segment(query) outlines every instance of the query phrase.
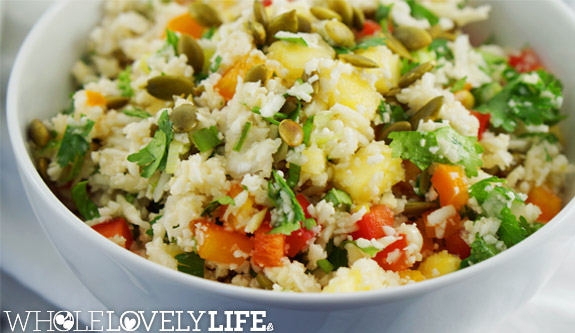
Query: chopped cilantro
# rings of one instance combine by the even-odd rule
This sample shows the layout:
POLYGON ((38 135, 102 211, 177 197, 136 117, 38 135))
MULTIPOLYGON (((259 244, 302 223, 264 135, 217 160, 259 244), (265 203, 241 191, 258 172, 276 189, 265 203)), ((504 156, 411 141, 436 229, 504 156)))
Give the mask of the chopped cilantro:
POLYGON ((221 64, 222 59, 221 56, 218 55, 214 60, 214 64, 213 62, 210 67, 210 72, 216 72, 219 68, 221 64))
POLYGON ((153 225, 162 218, 163 215, 159 215, 154 218, 154 219, 150 221, 150 229, 146 230, 146 234, 151 237, 153 237, 154 234, 152 226, 153 225))
POLYGON ((460 90, 464 89, 467 77, 466 76, 456 81, 452 86, 450 90, 452 92, 460 91, 460 90))
POLYGON ((252 123, 247 121, 243 128, 239 139, 233 148, 234 151, 239 152, 240 152, 245 141, 247 137, 247 135, 252 125, 252 123))
POLYGON ((301 206, 296 198, 294 193, 287 184, 284 179, 277 171, 273 170, 272 175, 273 179, 268 182, 268 196, 274 207, 271 216, 271 224, 274 228, 269 232, 273 234, 278 233, 289 235, 294 231, 300 229, 300 221, 304 221, 305 217, 303 210, 301 206))
POLYGON ((165 170, 168 152, 167 151, 173 136, 172 125, 171 121, 169 119, 167 109, 161 115, 158 122, 159 129, 155 133, 153 138, 148 145, 139 151, 128 156, 128 161, 135 162, 140 166, 142 166, 141 176, 145 178, 149 178, 158 170, 165 170))
POLYGON ((202 38, 202 39, 206 39, 211 40, 216 31, 217 28, 214 26, 212 27, 211 27, 203 33, 202 38))
POLYGON ((72 198, 76 207, 85 220, 91 220, 100 217, 98 210, 98 208, 90 198, 87 192, 87 185, 88 181, 87 180, 78 183, 72 187, 71 192, 72 198))
POLYGON ((440 38, 438 38, 433 40, 429 47, 428 47, 430 51, 433 51, 438 59, 443 58, 447 60, 453 60, 454 58, 452 51, 447 47, 448 40, 440 38))
POLYGON ((556 135, 552 133, 536 132, 532 132, 530 133, 525 133, 518 136, 521 138, 523 138, 536 137, 553 144, 553 143, 557 143, 559 140, 556 135))
POLYGON ((84 125, 67 125, 64 135, 61 141, 60 147, 57 154, 57 161, 60 167, 64 168, 71 165, 71 169, 66 178, 62 181, 68 181, 73 179, 80 173, 84 160, 86 154, 90 148, 90 144, 87 138, 94 125, 93 121, 86 118, 84 125))
POLYGON ((401 121, 409 121, 409 117, 402 107, 398 105, 388 104, 382 99, 378 107, 378 111, 382 122, 387 124, 386 126, 393 123, 401 121), (389 114, 389 119, 390 120, 386 119, 386 114, 389 114))
POLYGON ((121 95, 125 97, 130 97, 134 96, 134 92, 131 86, 131 80, 130 76, 131 72, 131 66, 127 66, 124 70, 119 73, 117 80, 117 86, 120 91, 121 91, 121 95))
POLYGON ((404 75, 416 67, 420 65, 420 63, 416 61, 412 61, 408 59, 404 58, 402 58, 402 64, 401 71, 400 71, 402 76, 404 75))
POLYGON ((431 26, 433 26, 439 23, 439 18, 433 13, 426 8, 425 7, 414 0, 407 0, 407 2, 411 10, 411 16, 418 19, 425 19, 429 22, 431 26))
POLYGON ((316 220, 313 218, 308 218, 304 220, 302 224, 305 229, 310 230, 314 228, 317 224, 316 220))
POLYGON ((327 260, 332 264, 334 270, 336 270, 340 267, 344 267, 348 265, 347 250, 342 246, 338 247, 334 245, 333 240, 334 239, 330 239, 330 241, 326 245, 327 260))
POLYGON ((322 199, 332 203, 335 208, 343 208, 348 211, 352 206, 353 202, 349 194, 342 190, 337 189, 332 187, 322 199))
POLYGON ((137 198, 137 194, 135 193, 126 193, 125 196, 126 201, 127 201, 131 204, 133 204, 136 198, 137 198))
POLYGON ((477 175, 479 169, 482 165, 482 161, 480 155, 483 151, 482 146, 477 143, 477 138, 472 136, 463 136, 449 126, 442 127, 432 132, 406 131, 400 132, 393 132, 388 136, 393 140, 390 145, 393 150, 393 156, 409 160, 418 166, 422 171, 435 162, 454 165, 457 164, 464 166, 468 178, 477 175), (441 150, 434 153, 434 149, 439 149, 439 142, 449 145, 449 148, 456 151, 457 161, 452 161, 445 156, 441 154, 441 150))
POLYGON ((204 128, 199 130, 192 133, 192 140, 195 145, 200 152, 206 152, 211 150, 223 142, 219 138, 219 134, 218 130, 216 126, 212 126, 209 128, 204 128))
POLYGON ((69 95, 69 99, 68 106, 61 112, 64 114, 68 115, 73 114, 75 110, 74 101, 74 93, 72 93, 69 95))
POLYGON ((390 13, 393 6, 393 3, 389 5, 384 5, 380 3, 377 8, 375 14, 375 21, 377 22, 381 22, 382 20, 386 20, 389 16, 390 13))
POLYGON ((228 196, 224 196, 216 199, 209 203, 200 215, 203 217, 207 215, 211 216, 212 213, 222 205, 230 205, 235 206, 235 202, 232 198, 228 196))
POLYGON ((121 112, 131 117, 141 118, 143 119, 151 117, 151 114, 143 110, 136 108, 135 108, 131 110, 122 110, 121 112))
POLYGON ((474 241, 471 245, 471 252, 470 256, 460 262, 460 268, 464 268, 474 264, 476 264, 493 256, 500 252, 493 244, 487 244, 484 239, 477 234, 474 241))
POLYGON ((179 254, 174 257, 178 262, 177 267, 178 271, 200 277, 204 277, 204 270, 205 260, 197 254, 193 252, 183 253, 179 254))

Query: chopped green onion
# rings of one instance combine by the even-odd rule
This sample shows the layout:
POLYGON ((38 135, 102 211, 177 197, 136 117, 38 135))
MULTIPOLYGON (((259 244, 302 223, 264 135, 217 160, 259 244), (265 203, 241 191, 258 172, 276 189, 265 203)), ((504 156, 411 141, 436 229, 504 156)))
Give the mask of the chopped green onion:
POLYGON ((317 261, 317 266, 323 270, 326 274, 328 274, 333 271, 334 267, 327 259, 321 259, 317 261))
POLYGON ((312 116, 308 118, 307 118, 305 123, 304 124, 303 128, 304 136, 303 142, 307 148, 308 146, 309 148, 309 144, 311 133, 313 129, 313 123, 314 117, 312 116))
MULTIPOLYGON (((314 228, 317 224, 316 220, 313 218, 308 218, 303 221, 303 227, 308 230, 310 230, 314 228)), ((304 208, 305 209, 308 207, 304 208)))
POLYGON ((202 38, 202 39, 206 39, 211 40, 216 30, 216 29, 215 25, 214 27, 210 27, 207 31, 203 33, 202 38))
POLYGON ((250 122, 246 122, 246 123, 244 126, 240 137, 233 149, 234 151, 239 152, 240 152, 243 145, 247 137, 247 135, 252 125, 252 123, 250 122))
POLYGON ((293 163, 290 163, 287 177, 286 182, 289 187, 293 189, 298 184, 300 176, 301 170, 301 166, 298 165, 293 163))
POLYGON ((224 196, 216 199, 209 203, 200 215, 203 217, 207 215, 211 216, 212 213, 218 208, 222 205, 230 205, 235 206, 235 202, 232 198, 228 196, 224 196))
POLYGON ((197 131, 192 134, 192 140, 200 152, 206 152, 211 150, 217 146, 221 143, 221 141, 218 136, 218 130, 216 126, 212 126, 209 128, 204 128, 197 131))
POLYGON ((212 72, 216 72, 219 68, 222 60, 221 56, 218 55, 215 59, 213 64, 210 67, 210 71, 212 72))
POLYGON ((152 116, 147 112, 137 108, 135 108, 131 110, 122 110, 121 112, 128 116, 133 117, 141 118, 144 119, 152 116))
POLYGON ((334 188, 331 188, 326 195, 326 196, 322 199, 332 203, 335 208, 343 206, 346 210, 350 209, 352 204, 353 204, 352 200, 348 193, 345 192, 345 191, 334 188))

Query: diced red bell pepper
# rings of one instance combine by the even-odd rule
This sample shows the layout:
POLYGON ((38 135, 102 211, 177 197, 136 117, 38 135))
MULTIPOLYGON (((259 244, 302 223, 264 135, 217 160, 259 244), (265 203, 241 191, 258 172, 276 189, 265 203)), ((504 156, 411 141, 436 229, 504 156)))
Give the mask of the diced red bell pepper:
POLYGON ((364 25, 362 30, 357 32, 356 35, 356 39, 361 39, 365 37, 376 35, 377 33, 381 31, 381 27, 377 22, 370 20, 365 20, 364 25))
POLYGON ((263 0, 263 5, 266 7, 270 6, 272 4, 272 0, 263 0))
POLYGON ((406 238, 406 236, 402 234, 399 239, 389 245, 377 254, 374 259, 383 269, 387 270, 391 270, 396 272, 405 270, 413 266, 409 262, 405 249, 408 245, 406 238))
POLYGON ((461 232, 456 232, 451 235, 445 239, 445 249, 450 253, 459 256, 460 259, 464 259, 470 256, 470 247, 461 237, 461 232))
POLYGON ((453 216, 448 217, 445 223, 445 227, 442 234, 438 236, 436 226, 429 225, 428 218, 429 214, 433 212, 430 211, 423 214, 423 218, 426 230, 426 234, 428 237, 440 239, 445 239, 456 233, 461 230, 462 224, 461 219, 459 213, 455 212, 453 216))
POLYGON ((478 119, 479 123, 478 136, 478 140, 481 140, 483 133, 489 128, 489 124, 491 115, 490 113, 483 114, 476 111, 470 111, 472 115, 476 117, 478 119))
MULTIPOLYGON (((286 253, 288 257, 293 257, 308 246, 311 239, 315 236, 314 232, 303 227, 303 221, 300 221, 301 228, 297 230, 286 237, 286 253)), ((308 211, 307 208, 310 204, 303 194, 298 194, 296 197, 305 214, 305 218, 312 218, 308 211)))
POLYGON ((518 72, 522 73, 534 71, 543 68, 543 64, 539 58, 533 50, 529 48, 525 48, 517 55, 511 55, 509 58, 509 62, 510 66, 514 67, 518 72))
POLYGON ((264 222, 255 233, 255 244, 251 262, 260 267, 278 267, 283 265, 282 258, 284 257, 286 240, 286 235, 282 234, 268 234, 272 229, 267 222, 264 222))
POLYGON ((92 226, 93 229, 102 235, 107 238, 111 238, 117 236, 122 236, 125 240, 124 246, 127 250, 131 247, 133 240, 132 233, 125 219, 120 217, 118 217, 96 225, 92 226))
POLYGON ((394 217, 393 211, 388 207, 384 205, 376 205, 371 207, 369 212, 363 215, 362 219, 357 222, 359 229, 351 234, 353 239, 364 238, 369 240, 374 238, 378 239, 387 235, 386 234, 383 227, 386 226, 393 227, 394 217))

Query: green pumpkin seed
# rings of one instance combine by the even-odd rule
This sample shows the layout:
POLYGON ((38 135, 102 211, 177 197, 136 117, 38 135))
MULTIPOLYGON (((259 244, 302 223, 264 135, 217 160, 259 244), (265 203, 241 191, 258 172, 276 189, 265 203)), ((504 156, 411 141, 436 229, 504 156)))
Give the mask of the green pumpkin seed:
POLYGON ((259 272, 256 276, 256 279, 260 286, 264 289, 269 290, 273 289, 273 283, 270 279, 265 276, 263 272, 259 272))
POLYGON ((296 11, 292 9, 292 11, 282 14, 278 16, 271 20, 268 26, 267 34, 268 40, 268 44, 276 40, 275 34, 280 31, 285 31, 294 33, 298 32, 298 20, 296 11))
POLYGON ((406 203, 404 209, 403 214, 407 217, 413 217, 420 216, 427 211, 434 209, 439 208, 439 204, 435 202, 412 201, 406 203))
POLYGON ((175 108, 174 108, 169 117, 169 118, 173 125, 172 126, 173 130, 178 133, 183 133, 188 132, 195 128, 197 124, 197 114, 198 110, 194 105, 190 104, 183 104, 175 108))
POLYGON ((303 141, 304 135, 302 127, 296 122, 290 119, 284 119, 279 125, 279 134, 282 139, 288 146, 293 147, 299 146, 303 141))
POLYGON ((353 18, 354 16, 353 9, 346 0, 330 0, 332 1, 328 1, 329 8, 331 9, 337 13, 342 17, 342 22, 346 24, 348 26, 352 26, 353 24, 353 18))
POLYGON ((260 82, 264 85, 267 79, 268 71, 266 64, 259 64, 254 66, 246 73, 246 74, 244 78, 244 82, 260 82))
POLYGON ((393 31, 393 36, 403 44, 407 49, 412 51, 420 49, 427 46, 432 43, 432 38, 430 34, 425 30, 420 28, 409 26, 398 26, 393 31))
POLYGON ((412 57, 410 53, 404 45, 398 40, 390 34, 386 34, 386 41, 385 41, 388 48, 393 52, 399 55, 400 57, 405 58, 412 61, 412 57))
POLYGON ((117 96, 113 97, 107 97, 106 100, 106 105, 107 109, 113 109, 117 110, 120 109, 129 103, 130 99, 130 97, 120 96, 117 96))
POLYGON ((365 21, 365 17, 364 12, 360 9, 356 7, 353 7, 353 27, 359 31, 363 30, 364 25, 365 21))
POLYGON ((204 85, 201 85, 194 88, 193 95, 196 97, 198 97, 202 95, 202 93, 206 91, 206 89, 204 85))
POLYGON ((431 100, 422 107, 412 116, 410 120, 411 126, 416 131, 421 121, 426 122, 424 121, 430 120, 435 121, 438 114, 443 104, 444 98, 443 96, 437 96, 431 100))
POLYGON ((407 131, 411 131, 412 127, 410 123, 406 121, 401 121, 392 124, 379 131, 377 134, 378 134, 376 138, 377 141, 383 141, 389 144, 391 140, 390 141, 388 137, 390 133, 394 132, 407 131))
POLYGON ((342 21, 342 19, 341 15, 340 15, 334 11, 328 8, 322 7, 315 7, 315 6, 310 8, 310 12, 318 19, 321 20, 330 20, 335 19, 339 21, 342 21))
POLYGON ((185 77, 181 76, 164 75, 160 75, 152 78, 147 81, 146 89, 149 94, 159 99, 166 100, 172 100, 174 95, 180 96, 181 95, 188 95, 193 93, 195 87, 193 81, 185 77))
POLYGON ((350 53, 348 54, 340 54, 339 53, 338 58, 353 65, 357 67, 364 68, 375 68, 379 67, 377 63, 376 63, 372 60, 366 57, 359 55, 350 53))
POLYGON ((292 96, 288 96, 286 99, 286 101, 282 107, 279 112, 283 114, 289 115, 291 113, 297 109, 298 105, 297 98, 296 98, 292 96))
POLYGON ((265 27, 268 25, 269 21, 267 13, 265 9, 265 7, 261 1, 255 1, 253 10, 254 12, 254 19, 265 27))
POLYGON ((333 20, 326 23, 325 28, 327 35, 329 36, 336 46, 351 48, 355 45, 355 37, 352 31, 344 24, 338 21, 333 21, 333 20))
POLYGON ((414 68, 405 74, 399 79, 398 86, 399 88, 403 88, 407 87, 412 84, 418 80, 426 73, 430 71, 434 68, 433 64, 430 62, 426 62, 414 68))
POLYGON ((436 25, 431 27, 428 31, 430 35, 433 39, 439 39, 437 38, 446 39, 450 41, 454 41, 456 39, 457 35, 451 32, 445 31, 441 29, 440 25, 436 25))
POLYGON ((257 22, 249 22, 248 25, 254 39, 254 42, 256 46, 260 46, 265 44, 266 40, 266 32, 265 28, 261 23, 257 22))
POLYGON ((177 47, 179 54, 183 54, 186 55, 188 64, 193 67, 195 73, 201 73, 204 65, 204 53, 202 49, 196 40, 191 36, 187 34, 182 34, 179 39, 177 47))
POLYGON ((401 90, 401 88, 396 88, 398 87, 394 88, 393 88, 382 94, 385 98, 392 98, 396 96, 401 90))
POLYGON ((195 1, 190 4, 189 11, 190 14, 197 22, 206 27, 219 26, 223 23, 218 13, 211 5, 199 1, 195 1))
POLYGON ((29 131, 29 135, 32 140, 37 146, 42 147, 46 146, 50 138, 50 134, 43 122, 38 119, 34 119, 30 124, 29 131))
POLYGON ((41 158, 38 162, 38 168, 39 172, 43 179, 49 179, 48 177, 47 170, 49 162, 50 161, 46 158, 41 158))
POLYGON ((312 24, 310 20, 306 17, 298 14, 297 16, 298 22, 298 32, 311 33, 312 31, 312 24))

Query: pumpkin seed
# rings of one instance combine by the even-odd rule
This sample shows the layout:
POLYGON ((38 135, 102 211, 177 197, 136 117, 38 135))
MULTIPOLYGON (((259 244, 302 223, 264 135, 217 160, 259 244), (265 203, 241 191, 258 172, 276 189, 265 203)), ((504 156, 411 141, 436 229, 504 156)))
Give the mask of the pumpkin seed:
POLYGON ((445 31, 441 29, 440 25, 436 25, 431 27, 428 31, 430 35, 433 39, 439 39, 437 38, 446 39, 450 41, 454 41, 455 40, 457 36, 453 33, 448 31, 445 31))
POLYGON ((404 88, 410 85, 421 78, 424 74, 430 71, 434 68, 433 64, 430 62, 426 62, 414 68, 405 74, 399 79, 398 86, 400 88, 404 88))
POLYGON ((195 128, 197 124, 197 114, 198 110, 194 105, 190 104, 183 104, 175 108, 174 108, 169 117, 169 118, 172 123, 172 127, 175 132, 180 133, 188 132, 195 128))
POLYGON ((120 109, 126 105, 127 105, 130 100, 130 98, 129 97, 121 96, 116 96, 112 97, 107 97, 106 100, 106 105, 107 109, 113 109, 117 110, 120 109))
POLYGON ((295 147, 300 145, 303 141, 304 135, 302 127, 296 122, 290 119, 284 119, 279 125, 279 134, 282 139, 288 146, 295 147))
POLYGON ((454 94, 455 99, 461 102, 461 103, 465 108, 469 110, 473 109, 473 108, 475 104, 475 99, 473 95, 468 90, 464 89, 457 91, 454 94))
POLYGON ((333 21, 333 20, 326 23, 325 28, 327 35, 329 36, 336 46, 338 46, 350 48, 354 46, 355 42, 355 37, 352 31, 344 24, 338 21, 333 21))
POLYGON ((206 27, 219 26, 223 23, 217 11, 209 4, 197 1, 195 1, 190 4, 189 11, 190 14, 197 22, 206 27))
POLYGON ((259 284, 263 289, 270 290, 273 288, 273 283, 270 279, 265 276, 263 272, 259 272, 256 276, 256 279, 259 284))
POLYGON ((437 114, 438 114, 443 104, 444 98, 443 96, 438 96, 432 99, 417 111, 410 119, 411 127, 415 130, 417 129, 421 121, 433 120, 433 121, 437 118, 437 114))
POLYGON ((147 81, 146 89, 149 94, 159 99, 166 100, 172 100, 174 95, 188 95, 193 93, 194 89, 194 84, 191 80, 187 78, 182 76, 164 75, 160 75, 152 78, 147 81))
POLYGON ((286 99, 286 101, 282 107, 279 112, 283 114, 289 115, 291 113, 297 109, 298 105, 297 98, 292 96, 288 96, 286 99))
POLYGON ((401 90, 401 88, 396 88, 398 87, 394 88, 393 88, 382 94, 385 98, 391 98, 396 96, 401 90))
POLYGON ((193 95, 196 97, 198 97, 202 95, 202 93, 206 91, 206 89, 204 85, 200 85, 200 86, 195 87, 193 91, 193 95))
POLYGON ((411 26, 398 26, 393 31, 393 36, 403 44, 407 49, 412 51, 420 49, 427 46, 432 43, 432 38, 426 30, 419 28, 411 26))
POLYGON ((306 17, 298 14, 297 16, 298 24, 298 30, 299 32, 310 33, 312 32, 312 25, 310 20, 306 17))
POLYGON ((354 16, 353 9, 346 0, 330 0, 332 1, 328 1, 329 8, 331 9, 340 15, 342 19, 342 22, 346 24, 348 26, 352 26, 353 24, 353 18, 354 16))
POLYGON ((427 211, 438 208, 440 207, 437 202, 410 201, 409 201, 405 204, 403 214, 407 217, 412 217, 419 216, 427 211))
POLYGON ((365 17, 364 12, 360 9, 356 7, 353 7, 353 27, 359 31, 363 30, 364 25, 365 21, 365 17))
POLYGON ((330 20, 335 19, 339 21, 342 21, 342 19, 341 15, 340 15, 334 11, 328 8, 322 7, 315 7, 315 6, 310 8, 310 12, 318 19, 321 20, 330 20))
POLYGON ((350 53, 348 54, 340 54, 339 53, 338 58, 353 65, 357 67, 366 68, 375 68, 379 67, 377 63, 376 63, 372 60, 366 57, 359 55, 350 53))
POLYGON ((268 71, 266 64, 259 64, 254 66, 246 73, 246 74, 244 78, 244 82, 260 82, 264 85, 267 79, 268 71))
POLYGON ((298 32, 298 20, 296 11, 292 9, 292 11, 282 14, 278 16, 271 20, 268 26, 267 33, 268 42, 270 43, 276 40, 275 34, 280 31, 285 31, 294 33, 298 32))
POLYGON ((265 9, 265 7, 261 1, 255 1, 253 11, 254 9, 254 17, 256 21, 265 27, 268 25, 269 21, 267 13, 265 9))
POLYGON ((50 134, 43 122, 38 119, 34 119, 30 124, 29 131, 29 135, 32 140, 37 146, 42 147, 46 146, 50 138, 50 134))
POLYGON ((196 40, 191 36, 187 34, 182 34, 179 39, 177 47, 179 54, 185 54, 188 60, 187 61, 188 64, 193 67, 195 73, 201 73, 204 65, 204 53, 202 49, 196 40))
POLYGON ((264 26, 259 22, 249 22, 248 25, 254 39, 254 42, 256 46, 260 46, 265 44, 266 40, 266 31, 264 26))
POLYGON ((412 61, 412 57, 410 53, 404 45, 392 35, 390 34, 386 34, 386 41, 385 41, 388 48, 393 52, 397 54, 401 57, 405 58, 412 61))
POLYGON ((392 124, 381 130, 377 133, 376 141, 383 141, 388 144, 389 144, 391 140, 388 137, 390 133, 394 132, 407 131, 411 131, 412 127, 410 123, 406 121, 401 121, 392 124))
POLYGON ((47 168, 48 168, 49 160, 46 158, 41 158, 38 162, 38 168, 39 172, 43 179, 48 179, 47 168))

